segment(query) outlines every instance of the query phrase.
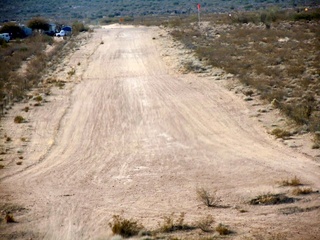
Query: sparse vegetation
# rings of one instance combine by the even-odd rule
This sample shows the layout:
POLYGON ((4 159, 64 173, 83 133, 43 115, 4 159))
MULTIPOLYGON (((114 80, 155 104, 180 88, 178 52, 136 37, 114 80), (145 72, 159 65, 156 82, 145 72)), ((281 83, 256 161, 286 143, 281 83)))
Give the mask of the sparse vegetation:
POLYGON ((212 223, 213 224, 215 220, 214 219, 211 215, 207 215, 207 216, 199 220, 196 224, 196 226, 202 230, 204 232, 209 232, 213 231, 212 227, 212 223))
POLYGON ((6 224, 7 223, 16 223, 16 221, 13 216, 12 214, 8 213, 7 213, 5 217, 6 224))
POLYGON ((218 201, 218 199, 215 195, 215 193, 211 193, 205 189, 203 188, 199 188, 196 190, 197 196, 197 198, 203 203, 207 206, 209 207, 213 207, 217 205, 218 201))
POLYGON ((68 70, 68 75, 71 76, 73 76, 74 75, 76 71, 75 68, 71 68, 69 72, 68 70))
POLYGON ((304 208, 299 207, 295 206, 291 207, 287 207, 279 209, 279 211, 283 214, 287 215, 297 213, 304 212, 308 212, 320 209, 320 206, 316 206, 304 208))
POLYGON ((281 186, 297 186, 302 185, 301 180, 296 176, 295 176, 291 179, 282 180, 280 183, 281 186))
MULTIPOLYGON (((319 77, 320 61, 319 56, 320 44, 318 38, 320 31, 317 27, 316 16, 320 15, 320 9, 310 9, 303 14, 311 16, 309 22, 301 21, 293 21, 293 16, 298 13, 291 10, 283 10, 275 8, 271 8, 263 11, 235 13, 231 17, 226 14, 214 15, 206 15, 202 20, 209 22, 202 29, 192 22, 191 18, 180 18, 179 25, 175 25, 171 31, 171 35, 197 54, 198 58, 209 65, 224 69, 226 73, 231 73, 245 85, 249 86, 257 91, 256 95, 266 102, 272 102, 274 107, 278 108, 289 118, 295 121, 298 126, 304 126, 304 130, 313 132, 320 131, 319 119, 320 115, 320 86, 319 77)), ((275 129, 273 133, 276 137, 285 138, 290 136, 290 132, 280 129, 275 129)), ((194 66, 187 62, 186 68, 193 70, 194 66)), ((171 26, 169 22, 167 26, 171 26)))
POLYGON ((220 235, 227 235, 231 233, 231 232, 227 226, 220 223, 215 229, 220 235))
POLYGON ((292 194, 295 195, 303 195, 310 194, 314 192, 313 189, 308 187, 304 188, 296 187, 298 188, 294 188, 292 191, 292 194))
POLYGON ((184 223, 184 219, 185 213, 181 213, 179 217, 176 219, 175 220, 175 215, 173 212, 171 215, 167 216, 164 217, 163 222, 164 223, 160 224, 159 231, 160 232, 166 233, 171 232, 182 230, 187 230, 194 229, 195 227, 185 224, 184 223))
POLYGON ((42 102, 43 100, 42 96, 40 95, 38 95, 33 98, 33 99, 38 102, 42 102))
POLYGON ((123 237, 131 237, 136 235, 144 228, 141 224, 136 221, 132 219, 126 219, 123 217, 118 215, 114 215, 113 218, 113 220, 109 225, 113 233, 113 234, 117 234, 122 236, 123 237))
POLYGON ((251 202, 248 202, 252 205, 273 205, 287 203, 292 203, 296 200, 295 199, 288 197, 284 194, 273 194, 269 193, 267 194, 261 195, 249 201, 251 202))
POLYGON ((291 136, 292 134, 288 131, 283 129, 277 128, 276 128, 272 130, 271 134, 275 136, 276 138, 280 138, 284 139, 291 136))
POLYGON ((14 118, 14 122, 20 124, 18 123, 22 123, 26 120, 21 116, 19 115, 14 118))

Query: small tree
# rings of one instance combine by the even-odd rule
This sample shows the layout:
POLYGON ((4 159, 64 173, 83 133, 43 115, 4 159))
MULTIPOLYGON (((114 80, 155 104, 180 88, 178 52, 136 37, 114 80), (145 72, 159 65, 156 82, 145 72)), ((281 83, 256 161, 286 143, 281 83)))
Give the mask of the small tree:
POLYGON ((25 37, 25 33, 24 32, 21 28, 21 27, 14 23, 5 23, 0 30, 0 33, 9 33, 12 39, 13 38, 23 38, 25 37))
POLYGON ((41 30, 45 31, 49 30, 49 24, 47 20, 43 18, 39 17, 36 17, 32 19, 28 22, 27 26, 33 30, 41 30))

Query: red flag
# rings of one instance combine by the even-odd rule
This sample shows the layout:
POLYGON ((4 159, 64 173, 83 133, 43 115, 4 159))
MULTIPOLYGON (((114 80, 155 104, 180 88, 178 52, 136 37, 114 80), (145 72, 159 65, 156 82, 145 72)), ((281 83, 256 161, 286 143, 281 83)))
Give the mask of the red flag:
POLYGON ((200 10, 201 6, 202 5, 198 4, 197 5, 198 10, 200 10))

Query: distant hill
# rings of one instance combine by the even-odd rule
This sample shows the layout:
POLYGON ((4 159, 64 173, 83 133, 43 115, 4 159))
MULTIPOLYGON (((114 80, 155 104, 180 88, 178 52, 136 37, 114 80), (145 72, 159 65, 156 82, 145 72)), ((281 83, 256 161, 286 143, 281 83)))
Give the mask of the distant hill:
POLYGON ((208 1, 200 0, 136 0, 0 0, 0 22, 13 20, 23 22, 35 16, 42 16, 55 21, 71 21, 75 19, 88 22, 98 20, 103 18, 147 16, 189 14, 196 13, 197 9, 196 5, 200 3, 202 12, 224 12, 248 10, 256 10, 276 6, 282 8, 286 8, 310 6, 319 4, 319 0, 206 0, 208 1))

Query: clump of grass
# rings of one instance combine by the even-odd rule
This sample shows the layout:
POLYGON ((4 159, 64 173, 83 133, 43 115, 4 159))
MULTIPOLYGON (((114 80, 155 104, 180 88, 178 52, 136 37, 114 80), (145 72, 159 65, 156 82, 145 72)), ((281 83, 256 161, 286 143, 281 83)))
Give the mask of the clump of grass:
POLYGON ((23 110, 23 111, 28 112, 30 110, 28 106, 26 106, 23 110))
POLYGON ((19 115, 14 118, 14 122, 20 124, 18 123, 22 123, 26 120, 21 116, 19 115))
POLYGON ((10 137, 6 137, 6 142, 8 142, 12 141, 12 138, 10 137))
POLYGON ((227 235, 231 233, 230 229, 226 226, 220 223, 215 229, 220 235, 227 235))
POLYGON ((72 69, 67 73, 69 76, 73 76, 74 75, 76 70, 74 68, 70 68, 72 69))
POLYGON ((144 228, 141 224, 136 221, 132 219, 126 219, 123 217, 118 215, 114 215, 113 218, 113 220, 109 225, 113 233, 113 234, 117 234, 122 236, 123 237, 131 237, 136 235, 144 228))
POLYGON ((212 224, 213 224, 215 220, 214 219, 211 215, 207 215, 207 216, 199 220, 196 224, 196 226, 202 230, 204 232, 211 232, 212 230, 212 224))
POLYGON ((159 231, 162 232, 166 233, 171 232, 182 230, 189 230, 195 228, 184 223, 184 219, 185 213, 181 213, 179 217, 176 220, 173 212, 171 215, 167 216, 164 217, 164 221, 163 222, 160 226, 159 231))
POLYGON ((312 188, 302 188, 298 187, 292 190, 292 192, 293 195, 305 195, 310 194, 314 192, 312 188))
POLYGON ((6 223, 15 223, 16 221, 13 216, 12 214, 7 213, 5 217, 6 223))
POLYGON ((210 193, 210 192, 203 188, 199 188, 196 190, 197 196, 197 198, 203 203, 207 206, 209 207, 213 207, 217 205, 218 200, 214 193, 210 193))
POLYGON ((277 128, 276 128, 272 130, 271 134, 275 136, 277 138, 283 138, 283 139, 288 137, 292 135, 289 131, 283 129, 277 128))
POLYGON ((2 164, 0 164, 0 169, 3 169, 5 166, 2 164))
POLYGON ((295 199, 287 197, 285 194, 273 194, 269 193, 267 194, 261 195, 249 201, 251 202, 248 202, 252 205, 273 205, 287 203, 292 203, 296 200, 295 199))
POLYGON ((296 176, 295 175, 292 179, 288 180, 288 179, 284 180, 283 179, 280 183, 281 186, 297 186, 302 185, 301 180, 296 176))
POLYGON ((33 99, 38 102, 44 101, 43 100, 42 96, 39 95, 33 98, 33 99))
POLYGON ((65 86, 65 82, 63 81, 57 81, 56 84, 56 86, 60 88, 61 89, 65 86))

